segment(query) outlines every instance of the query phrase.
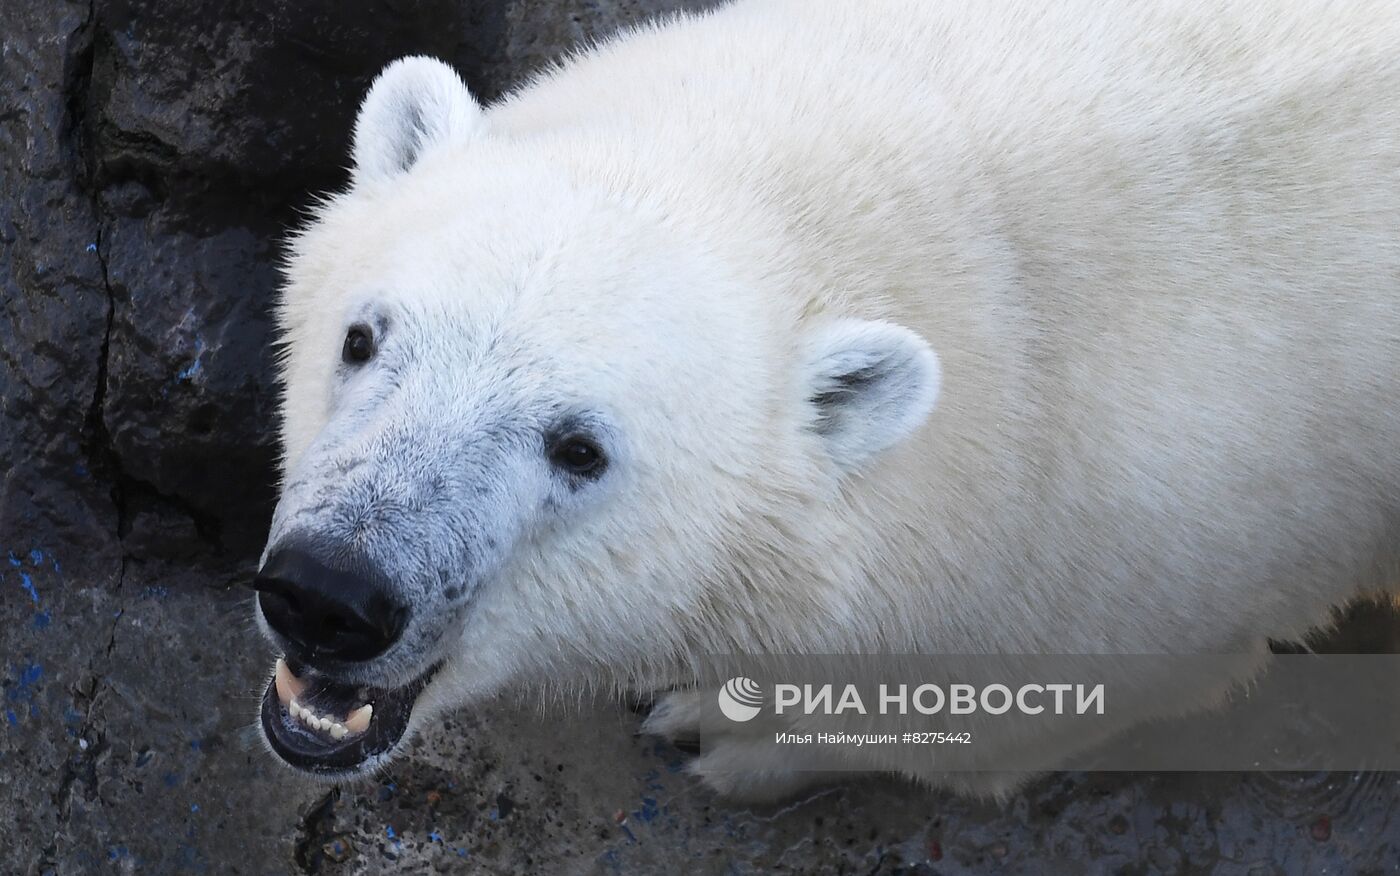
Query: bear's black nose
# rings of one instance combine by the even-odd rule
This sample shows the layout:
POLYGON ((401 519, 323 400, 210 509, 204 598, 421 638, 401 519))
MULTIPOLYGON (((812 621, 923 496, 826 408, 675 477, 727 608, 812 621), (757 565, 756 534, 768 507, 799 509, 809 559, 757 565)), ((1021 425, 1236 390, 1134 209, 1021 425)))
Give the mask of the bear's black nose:
POLYGON ((261 610, 272 629, 286 640, 290 657, 313 664, 319 660, 365 661, 385 653, 399 638, 407 622, 408 608, 396 597, 386 579, 366 560, 330 567, 302 546, 275 549, 253 582, 261 610))

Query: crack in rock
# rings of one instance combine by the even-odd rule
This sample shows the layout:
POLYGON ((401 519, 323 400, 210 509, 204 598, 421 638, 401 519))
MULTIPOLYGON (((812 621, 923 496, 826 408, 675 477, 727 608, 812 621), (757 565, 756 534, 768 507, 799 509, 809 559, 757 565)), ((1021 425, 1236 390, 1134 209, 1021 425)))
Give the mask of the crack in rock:
MULTIPOLYGON (((67 88, 71 147, 76 165, 75 179, 88 189, 96 240, 94 248, 99 262, 107 307, 104 333, 99 351, 94 388, 86 419, 89 461, 95 472, 111 473, 115 456, 102 416, 108 375, 111 337, 115 319, 115 296, 109 280, 99 195, 92 185, 93 174, 87 157, 89 98, 95 62, 94 37, 97 21, 96 0, 91 0, 86 18, 70 36, 71 78, 67 88)), ((122 552, 113 593, 118 604, 104 644, 89 660, 84 681, 74 690, 76 706, 84 698, 83 719, 76 736, 79 752, 67 757, 54 798, 58 815, 50 842, 43 849, 36 867, 44 872, 57 866, 59 846, 71 817, 75 787, 80 781, 96 793, 96 765, 107 744, 104 735, 94 727, 94 710, 105 688, 105 667, 115 650, 118 626, 125 609, 120 599, 130 557, 122 552)), ((120 478, 113 478, 112 494, 115 512, 114 529, 120 546, 125 509, 120 478)))
POLYGON ((327 856, 325 849, 328 844, 346 835, 333 830, 335 818, 335 806, 340 797, 340 790, 333 788, 313 803, 302 815, 297 828, 297 838, 293 852, 293 860, 301 872, 310 876, 319 872, 327 856))

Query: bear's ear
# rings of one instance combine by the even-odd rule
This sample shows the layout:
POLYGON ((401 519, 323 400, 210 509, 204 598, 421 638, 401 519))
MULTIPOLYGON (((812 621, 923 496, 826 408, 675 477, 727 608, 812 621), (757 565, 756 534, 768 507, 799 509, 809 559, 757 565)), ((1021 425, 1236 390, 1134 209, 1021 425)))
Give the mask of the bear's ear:
POLYGON ((806 390, 813 410, 812 429, 824 439, 834 460, 846 470, 855 468, 910 435, 931 413, 939 392, 941 375, 938 358, 924 339, 908 329, 881 321, 842 320, 818 328, 804 340, 806 390))
POLYGON ((393 61, 377 77, 361 106, 354 130, 353 142, 354 184, 387 179, 409 170, 428 151, 438 146, 462 142, 477 134, 484 124, 483 113, 456 72, 444 62, 424 56, 412 56, 393 61))

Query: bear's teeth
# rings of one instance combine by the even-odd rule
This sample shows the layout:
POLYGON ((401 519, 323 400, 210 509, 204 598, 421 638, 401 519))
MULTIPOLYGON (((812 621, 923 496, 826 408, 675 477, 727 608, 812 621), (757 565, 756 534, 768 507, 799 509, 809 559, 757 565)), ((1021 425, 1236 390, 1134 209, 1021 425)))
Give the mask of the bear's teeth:
POLYGON ((372 711, 372 706, 367 704, 354 711, 343 723, 329 718, 318 716, 308 708, 303 707, 295 698, 289 698, 286 704, 289 712, 293 718, 302 722, 310 729, 329 735, 332 739, 339 741, 352 734, 362 733, 367 729, 372 711))
POLYGON ((349 735, 363 733, 368 729, 373 710, 371 704, 366 704, 353 711, 342 722, 315 714, 312 710, 302 705, 298 699, 305 691, 308 684, 291 672, 284 659, 279 658, 276 663, 275 686, 278 697, 293 719, 300 721, 310 729, 325 734, 338 741, 349 735))
POLYGON ((372 704, 366 704, 349 714, 343 723, 347 731, 353 733, 360 733, 367 730, 373 713, 372 704))
POLYGON ((295 676, 282 658, 277 659, 275 673, 275 681, 276 691, 280 701, 285 705, 304 693, 306 686, 305 682, 295 676))

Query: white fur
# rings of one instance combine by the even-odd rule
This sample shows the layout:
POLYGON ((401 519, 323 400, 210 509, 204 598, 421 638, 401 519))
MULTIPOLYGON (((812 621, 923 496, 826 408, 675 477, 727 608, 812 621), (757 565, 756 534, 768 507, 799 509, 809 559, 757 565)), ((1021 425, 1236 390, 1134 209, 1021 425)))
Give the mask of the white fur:
MULTIPOLYGON (((413 488, 386 505, 381 554, 424 595, 447 567, 472 593, 435 654, 450 660, 419 710, 472 704, 506 685, 593 683, 659 687, 692 681, 698 655, 733 652, 1261 652, 1267 637, 1296 637, 1357 592, 1394 581, 1400 524, 1400 5, 1376 0, 929 2, 914 0, 743 0, 712 14, 635 31, 554 69, 480 118, 452 75, 423 61, 387 70, 356 125, 356 188, 334 199, 296 242, 282 316, 286 336, 284 435, 290 492, 278 520, 316 519, 308 503, 342 501, 337 463, 350 450, 381 485, 443 476, 452 522, 424 524, 413 488), (608 474, 587 489, 563 490, 529 436, 559 408, 598 410, 613 441, 608 474), (884 396, 854 395, 827 436, 813 426, 824 375, 848 353, 889 366, 884 396), (345 327, 367 308, 392 314, 383 372, 337 373, 345 327), (403 106, 421 107, 433 149, 404 150, 403 106)), ((756 770, 753 741, 737 737, 696 766, 715 786, 753 793, 733 776, 756 770)), ((1219 690, 1165 703, 1146 697, 1115 726, 1211 701, 1219 690)), ((979 737, 979 757, 1016 742, 1016 729, 979 737)), ((951 782, 926 762, 868 764, 951 782)), ((998 791, 1008 778, 965 776, 961 787, 998 791)), ((1042 738, 1067 753, 1094 740, 1042 738)), ((790 766, 762 764, 776 788, 790 766)))
POLYGON ((459 76, 448 67, 430 58, 416 56, 402 58, 388 65, 373 84, 362 106, 355 128, 353 149, 354 179, 357 185, 390 180, 402 173, 434 149, 465 144, 476 134, 483 124, 482 110, 467 91, 459 76))
POLYGON ((907 437, 930 414, 938 394, 939 372, 937 357, 922 338, 907 329, 885 322, 843 320, 806 334, 802 366, 817 409, 814 429, 825 439, 832 457, 842 468, 852 470, 907 437))

